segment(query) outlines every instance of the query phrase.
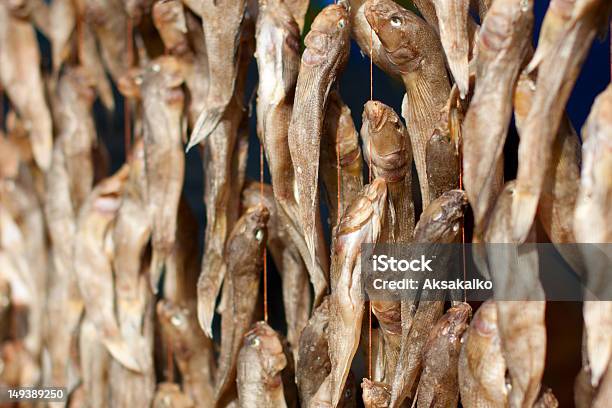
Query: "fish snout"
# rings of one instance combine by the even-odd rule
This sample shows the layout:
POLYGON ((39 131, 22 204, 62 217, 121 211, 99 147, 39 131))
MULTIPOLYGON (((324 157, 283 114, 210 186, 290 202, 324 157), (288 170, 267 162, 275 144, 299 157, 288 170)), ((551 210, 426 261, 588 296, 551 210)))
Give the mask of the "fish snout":
POLYGON ((379 131, 384 124, 385 112, 383 104, 378 101, 368 101, 364 107, 364 115, 370 127, 370 131, 379 131))

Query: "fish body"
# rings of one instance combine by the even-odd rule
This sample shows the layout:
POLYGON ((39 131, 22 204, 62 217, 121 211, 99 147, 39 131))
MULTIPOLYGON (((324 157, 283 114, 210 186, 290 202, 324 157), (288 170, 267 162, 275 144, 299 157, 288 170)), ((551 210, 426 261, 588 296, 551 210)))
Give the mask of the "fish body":
MULTIPOLYGON (((314 265, 317 260, 325 256, 317 244, 321 238, 322 230, 319 212, 319 191, 318 187, 320 147, 328 96, 331 87, 347 62, 349 50, 349 15, 345 4, 333 4, 323 9, 312 23, 311 29, 304 40, 306 47, 302 57, 296 88, 294 106, 288 133, 289 148, 295 171, 297 190, 296 195, 303 234, 310 254, 310 263, 314 265)), ((328 280, 323 268, 310 269, 318 274, 310 277, 315 289, 315 304, 319 304, 328 286, 328 280)))
POLYGON ((478 40, 478 55, 476 59, 476 84, 474 94, 464 120, 463 131, 463 163, 465 188, 475 215, 476 230, 484 230, 487 216, 491 211, 499 192, 498 173, 504 145, 512 114, 512 94, 524 60, 531 47, 530 36, 534 23, 533 8, 533 1, 505 0, 493 4, 484 21, 478 40))
POLYGON ((425 159, 427 142, 433 133, 439 113, 444 107, 450 93, 450 87, 440 40, 433 29, 424 20, 390 0, 369 0, 366 5, 365 16, 380 39, 387 58, 399 71, 406 88, 406 93, 402 106, 402 115, 406 122, 421 189, 423 208, 427 206, 430 201, 425 159))
MULTIPOLYGON (((597 298, 599 293, 606 293, 609 289, 609 270, 610 262, 609 253, 603 249, 596 251, 598 243, 612 243, 612 229, 608 223, 611 219, 609 208, 612 202, 612 184, 610 177, 612 142, 612 87, 608 87, 596 100, 582 132, 584 141, 582 146, 583 164, 580 177, 580 182, 574 217, 574 231, 577 242, 592 243, 583 247, 582 252, 587 272, 588 287, 597 298)), ((601 381, 612 360, 612 344, 610 312, 612 308, 612 302, 601 299, 586 300, 584 304, 584 311, 586 338, 586 353, 591 372, 590 384, 594 387, 601 381)), ((610 388, 609 384, 605 387, 610 388)))
POLYGON ((479 307, 468 329, 462 337, 463 346, 460 353, 458 366, 459 386, 462 404, 471 407, 508 407, 508 393, 505 381, 506 363, 502 354, 500 336, 497 324, 497 308, 494 301, 488 301, 479 307))
POLYGON ((40 69, 41 59, 35 31, 29 22, 17 18, 11 15, 6 4, 1 4, 0 9, 0 60, 5 61, 0 67, 0 82, 8 97, 19 116, 30 130, 29 135, 36 164, 43 170, 50 168, 53 140, 52 132, 53 128, 51 114, 45 98, 45 87, 40 69))
POLYGON ((162 331, 173 353, 181 375, 185 396, 191 400, 197 406, 214 406, 213 376, 215 367, 213 356, 213 342, 200 331, 194 306, 182 305, 169 300, 160 300, 157 305, 157 315, 160 321, 162 331))
MULTIPOLYGON (((574 3, 571 14, 565 9, 565 15, 571 15, 565 19, 564 27, 555 37, 553 49, 538 67, 538 79, 532 107, 525 121, 518 152, 519 162, 518 166, 516 192, 513 199, 512 209, 513 219, 513 236, 515 240, 521 242, 525 240, 531 229, 541 195, 547 170, 552 158, 553 142, 561 123, 564 108, 592 42, 599 29, 606 25, 612 8, 612 4, 606 1, 587 0, 574 3)), ((558 13, 559 7, 550 6, 549 13, 558 13)))
POLYGON ((329 342, 329 354, 331 362, 331 371, 329 375, 329 383, 332 407, 336 407, 340 400, 353 358, 358 348, 364 309, 364 296, 361 281, 361 243, 376 243, 380 235, 387 199, 387 187, 383 178, 377 178, 363 189, 356 200, 348 207, 337 229, 332 258, 329 330, 328 338, 336 340, 329 342))
POLYGON ((364 377, 361 386, 363 390, 363 396, 364 406, 367 408, 387 408, 389 405, 391 395, 390 394, 389 386, 384 383, 380 382, 371 381, 364 377))
POLYGON ((459 394, 458 361, 462 345, 461 338, 469 326, 468 321, 471 314, 471 307, 466 303, 460 303, 447 311, 434 326, 423 349, 423 369, 418 387, 417 407, 423 408, 436 407, 457 407, 459 394))
POLYGON ((155 397, 152 406, 154 408, 193 408, 196 406, 194 402, 185 392, 181 390, 179 384, 163 382, 159 384, 155 394, 155 397))
POLYGON ((231 100, 234 96, 234 92, 239 69, 239 59, 241 43, 240 35, 247 12, 247 0, 206 0, 201 2, 200 7, 204 39, 208 56, 208 64, 209 86, 206 99, 205 107, 194 126, 187 146, 187 150, 203 141, 217 127, 231 100))
POLYGON ((95 80, 83 67, 66 68, 60 78, 57 89, 57 105, 55 109, 58 126, 60 130, 58 138, 58 142, 63 150, 64 156, 64 161, 70 185, 70 192, 74 208, 78 210, 91 190, 93 185, 94 173, 92 157, 92 148, 98 142, 92 112, 93 103, 95 98, 95 80))
POLYGON ((178 0, 158 1, 153 5, 152 12, 153 22, 159 32, 167 51, 174 55, 180 55, 189 52, 189 45, 188 41, 186 20, 182 2, 178 0))
POLYGON ((353 200, 363 187, 362 156, 358 140, 358 135, 353 122, 350 109, 345 105, 337 91, 331 91, 324 124, 324 133, 321 144, 320 171, 327 195, 326 199, 330 212, 330 224, 333 231, 338 221, 345 209, 353 200))
POLYGON ((175 244, 177 214, 184 177, 184 155, 182 146, 184 94, 180 87, 183 82, 180 62, 172 56, 163 56, 151 62, 146 68, 142 76, 141 92, 143 104, 144 156, 147 185, 147 197, 152 226, 152 255, 150 277, 152 290, 156 292, 159 279, 164 262, 175 244))
POLYGON ((222 315, 222 341, 215 390, 215 398, 218 405, 231 389, 236 373, 236 359, 244 336, 251 324, 254 317, 259 288, 260 274, 263 263, 263 251, 267 241, 267 225, 270 214, 266 207, 259 205, 246 210, 245 214, 238 220, 229 237, 226 248, 226 257, 228 261, 228 268, 225 283, 228 287, 227 292, 228 298, 225 303, 222 315))
POLYGON ((238 355, 238 370, 237 381, 239 408, 276 407, 280 408, 287 407, 283 391, 281 372, 287 365, 287 360, 284 353, 280 337, 266 322, 257 322, 244 338, 243 343, 238 355))

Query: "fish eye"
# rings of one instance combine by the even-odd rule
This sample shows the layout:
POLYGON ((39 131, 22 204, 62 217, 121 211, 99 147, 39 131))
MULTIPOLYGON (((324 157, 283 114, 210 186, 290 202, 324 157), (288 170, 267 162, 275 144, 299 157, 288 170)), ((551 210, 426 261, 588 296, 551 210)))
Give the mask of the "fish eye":
POLYGON ((261 242, 263 238, 264 233, 263 232, 261 229, 257 229, 255 232, 255 239, 259 242, 261 242))
POLYGON ((340 19, 342 20, 339 20, 338 25, 339 28, 343 28, 345 27, 345 23, 344 19, 340 19))
POLYGON ((393 27, 398 27, 400 26, 402 22, 400 18, 396 16, 392 16, 390 20, 393 27))

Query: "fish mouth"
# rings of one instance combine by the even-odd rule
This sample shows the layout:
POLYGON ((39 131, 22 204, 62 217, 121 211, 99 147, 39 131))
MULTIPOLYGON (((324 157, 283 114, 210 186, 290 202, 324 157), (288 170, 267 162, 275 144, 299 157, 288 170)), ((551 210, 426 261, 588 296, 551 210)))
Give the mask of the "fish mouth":
POLYGON ((390 49, 390 42, 385 30, 381 30, 387 23, 387 21, 392 15, 397 10, 393 7, 395 3, 389 4, 388 2, 376 0, 368 0, 365 9, 364 13, 367 21, 379 38, 384 48, 389 52, 394 52, 400 47, 399 45, 394 49, 390 49))
POLYGON ((270 213, 267 207, 260 203, 253 207, 247 210, 248 215, 254 222, 257 227, 262 228, 266 226, 268 221, 270 217, 270 213))
POLYGON ((371 131, 376 132, 380 131, 386 122, 386 118, 385 111, 384 107, 382 103, 378 101, 368 101, 364 107, 364 115, 369 124, 371 131))

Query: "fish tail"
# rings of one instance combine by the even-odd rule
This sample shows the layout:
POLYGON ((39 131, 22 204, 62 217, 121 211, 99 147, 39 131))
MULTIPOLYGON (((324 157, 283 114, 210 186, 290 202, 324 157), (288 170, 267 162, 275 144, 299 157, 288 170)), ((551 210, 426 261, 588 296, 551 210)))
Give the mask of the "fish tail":
POLYGON ((531 229, 537 209, 538 203, 538 195, 531 192, 521 191, 517 188, 513 197, 511 213, 512 219, 512 239, 516 242, 521 243, 525 241, 531 229))
POLYGON ((134 350, 131 350, 126 341, 119 335, 115 335, 111 336, 105 336, 102 341, 109 352, 117 361, 127 368, 138 373, 142 373, 144 369, 135 356, 134 350))
POLYGON ((165 263, 166 258, 159 250, 154 248, 152 252, 151 262, 150 267, 150 283, 151 289, 154 294, 158 294, 158 288, 161 276, 165 263))
POLYGON ((192 131, 188 144, 186 148, 186 152, 196 145, 204 141, 216 128, 225 110, 225 106, 221 107, 215 107, 204 110, 199 116, 192 131))
POLYGON ((198 290, 197 311, 197 315, 199 324, 202 330, 203 330, 207 337, 212 338, 212 323, 214 312, 214 300, 211 300, 200 295, 200 290, 198 290))

